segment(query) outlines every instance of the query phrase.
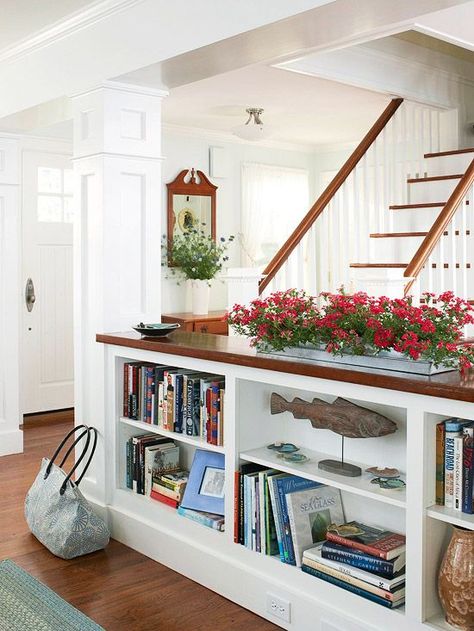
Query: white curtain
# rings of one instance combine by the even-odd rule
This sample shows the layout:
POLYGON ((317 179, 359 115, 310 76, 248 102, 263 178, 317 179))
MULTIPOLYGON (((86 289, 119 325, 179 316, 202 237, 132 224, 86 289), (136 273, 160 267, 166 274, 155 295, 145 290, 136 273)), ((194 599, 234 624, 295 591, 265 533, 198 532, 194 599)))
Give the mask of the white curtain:
POLYGON ((270 260, 296 227, 309 209, 309 187, 308 174, 306 170, 252 163, 243 163, 241 172, 242 182, 242 227, 241 232, 242 262, 243 266, 263 268, 270 260))

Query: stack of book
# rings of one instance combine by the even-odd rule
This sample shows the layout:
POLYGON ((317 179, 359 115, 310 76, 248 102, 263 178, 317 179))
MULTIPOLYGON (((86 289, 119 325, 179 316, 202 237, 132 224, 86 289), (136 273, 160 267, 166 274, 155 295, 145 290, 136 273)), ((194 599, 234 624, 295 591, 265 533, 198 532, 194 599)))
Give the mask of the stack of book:
POLYGON ((437 424, 436 429, 436 503, 458 511, 470 514, 474 513, 474 422, 457 418, 451 418, 437 424))
POLYGON ((178 470, 178 471, 167 473, 162 473, 156 472, 152 479, 152 488, 150 494, 151 498, 162 502, 177 509, 181 502, 189 475, 189 472, 185 470, 178 470))
POLYGON ((326 542, 304 552, 302 568, 304 572, 389 608, 398 608, 405 603, 405 536, 397 533, 367 525, 354 521, 340 525, 331 524, 328 529, 326 542))
POLYGON ((171 439, 159 437, 155 434, 142 434, 130 438, 126 443, 126 487, 141 495, 151 495, 153 481, 160 475, 172 472, 179 471, 179 447, 171 439))
POLYGON ((247 462, 236 474, 236 483, 234 540, 252 550, 267 555, 279 554, 282 562, 293 565, 301 565, 304 550, 325 539, 327 527, 332 523, 341 523, 344 519, 340 491, 336 489, 303 478, 253 464, 247 462))
POLYGON ((138 362, 126 362, 123 371, 123 417, 151 424, 163 429, 198 437, 210 444, 222 446, 224 437, 224 410, 225 382, 223 377, 160 365, 138 362))

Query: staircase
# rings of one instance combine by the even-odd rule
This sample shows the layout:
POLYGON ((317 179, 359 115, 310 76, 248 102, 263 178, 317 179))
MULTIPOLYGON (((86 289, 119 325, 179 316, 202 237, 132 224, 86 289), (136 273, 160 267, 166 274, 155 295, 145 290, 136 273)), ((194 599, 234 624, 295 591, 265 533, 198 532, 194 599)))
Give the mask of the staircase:
POLYGON ((423 177, 406 178, 409 204, 391 204, 387 210, 392 216, 393 231, 370 233, 369 262, 352 262, 349 267, 354 270, 353 283, 355 289, 371 290, 383 289, 385 280, 391 285, 390 293, 398 293, 406 287, 417 295, 425 291, 440 293, 448 289, 465 298, 474 298, 474 274, 470 272, 473 255, 472 185, 461 207, 457 211, 426 262, 418 279, 418 288, 408 282, 405 272, 440 215, 454 191, 474 159, 474 148, 424 154, 426 169, 423 177))
POLYGON ((409 294, 419 300, 423 291, 438 293, 448 290, 465 299, 474 299, 473 249, 474 161, 474 148, 441 150, 442 112, 416 104, 393 99, 281 249, 263 272, 266 276, 260 283, 260 294, 295 287, 316 295, 321 291, 336 291, 342 284, 347 291, 361 290, 373 295, 401 296, 409 294))

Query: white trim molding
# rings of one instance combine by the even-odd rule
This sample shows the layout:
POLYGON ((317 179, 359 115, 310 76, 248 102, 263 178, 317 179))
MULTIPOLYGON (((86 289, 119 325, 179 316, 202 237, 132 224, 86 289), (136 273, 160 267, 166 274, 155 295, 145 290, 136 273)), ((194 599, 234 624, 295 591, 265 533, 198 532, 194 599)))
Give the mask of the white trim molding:
POLYGON ((0 456, 21 452, 23 448, 23 432, 19 429, 21 418, 19 389, 20 343, 20 266, 21 260, 20 237, 19 174, 19 141, 14 136, 0 136, 0 456))
POLYGON ((15 61, 20 59, 25 56, 35 52, 96 23, 142 2, 144 0, 100 0, 91 5, 64 18, 13 45, 0 50, 0 63, 6 61, 15 61))

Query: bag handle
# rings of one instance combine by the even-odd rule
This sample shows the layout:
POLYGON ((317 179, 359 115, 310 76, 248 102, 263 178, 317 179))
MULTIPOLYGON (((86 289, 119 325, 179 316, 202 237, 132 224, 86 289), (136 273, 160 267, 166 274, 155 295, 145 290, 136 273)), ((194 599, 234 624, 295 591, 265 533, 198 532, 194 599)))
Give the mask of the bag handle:
POLYGON ((68 433, 63 439, 59 445, 51 458, 45 473, 44 480, 48 477, 51 471, 52 466, 54 463, 60 452, 70 437, 76 433, 80 428, 85 430, 78 439, 75 440, 73 444, 69 449, 62 461, 60 466, 62 467, 67 457, 79 440, 88 432, 89 428, 85 425, 82 424, 75 427, 71 430, 68 433))
MULTIPOLYGON (((88 451, 90 440, 90 434, 93 433, 94 437, 91 451, 82 472, 77 481, 75 481, 75 485, 78 487, 90 465, 96 449, 98 436, 97 430, 93 427, 89 427, 87 430, 87 435, 86 444, 79 458, 67 476, 60 488, 60 495, 64 494, 68 484, 71 480, 72 476, 78 467, 88 451)), ((85 432, 74 442, 78 442, 86 432, 85 432)))

